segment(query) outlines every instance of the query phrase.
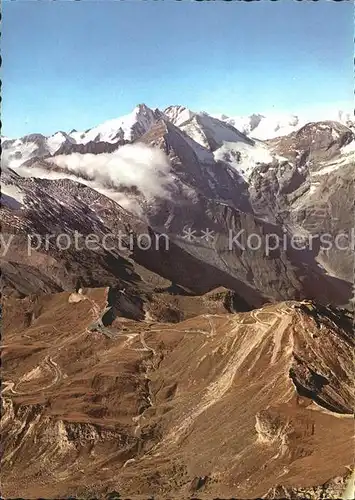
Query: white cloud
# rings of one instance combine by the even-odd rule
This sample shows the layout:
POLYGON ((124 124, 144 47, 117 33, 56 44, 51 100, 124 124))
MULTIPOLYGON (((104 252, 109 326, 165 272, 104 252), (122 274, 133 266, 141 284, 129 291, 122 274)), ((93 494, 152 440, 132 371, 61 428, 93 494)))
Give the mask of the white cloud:
POLYGON ((50 170, 50 164, 47 169, 34 167, 28 168, 21 167, 17 170, 21 175, 52 179, 69 178, 79 181, 93 188, 109 197, 120 204, 125 208, 137 212, 139 211, 138 205, 135 199, 135 192, 129 193, 129 188, 134 188, 143 194, 145 199, 149 200, 157 196, 164 197, 169 197, 167 186, 172 180, 170 173, 170 163, 164 152, 159 149, 150 147, 144 144, 130 144, 121 147, 113 153, 96 155, 75 153, 68 155, 59 155, 51 158, 47 162, 54 163, 64 171, 56 171, 50 170))

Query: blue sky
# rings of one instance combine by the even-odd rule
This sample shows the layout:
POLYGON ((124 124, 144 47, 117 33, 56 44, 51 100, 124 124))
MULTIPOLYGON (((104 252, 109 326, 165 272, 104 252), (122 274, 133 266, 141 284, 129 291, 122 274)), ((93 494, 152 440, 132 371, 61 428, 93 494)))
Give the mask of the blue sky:
POLYGON ((86 129, 107 120, 130 112, 136 104, 143 102, 152 107, 163 107, 173 104, 182 104, 196 110, 233 115, 250 114, 254 112, 303 112, 311 109, 352 106, 353 90, 353 3, 345 1, 298 2, 294 0, 242 2, 207 1, 203 2, 175 1, 72 1, 3 1, 2 68, 3 92, 2 135, 14 137, 33 132, 49 134, 59 130, 86 129))

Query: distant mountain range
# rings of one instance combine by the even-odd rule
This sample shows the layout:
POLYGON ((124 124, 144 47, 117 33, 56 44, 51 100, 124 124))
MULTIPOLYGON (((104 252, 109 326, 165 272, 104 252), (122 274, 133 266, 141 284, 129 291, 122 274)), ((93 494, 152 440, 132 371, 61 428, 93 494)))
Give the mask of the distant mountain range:
MULTIPOLYGON (((129 114, 105 122, 88 130, 79 132, 74 129, 69 132, 59 131, 53 135, 47 136, 37 133, 14 139, 2 137, 2 145, 5 150, 6 157, 14 168, 34 156, 52 155, 67 151, 75 145, 86 145, 86 149, 82 149, 83 152, 89 151, 92 144, 97 143, 118 144, 132 141, 143 135, 159 119, 166 118, 172 123, 186 132, 198 143, 204 146, 209 142, 203 137, 205 130, 212 127, 214 140, 219 135, 220 141, 235 142, 236 137, 235 130, 254 139, 265 140, 285 135, 298 130, 307 123, 314 121, 301 116, 293 115, 271 115, 253 114, 249 116, 237 116, 231 117, 224 114, 213 116, 203 112, 195 112, 183 106, 170 106, 164 110, 152 109, 144 104, 140 104, 129 114), (227 127, 222 124, 233 126, 234 133, 226 134, 227 127), (201 137, 200 126, 205 127, 201 137)), ((354 127, 353 115, 349 112, 337 111, 328 116, 327 120, 336 121, 350 128, 354 127)))

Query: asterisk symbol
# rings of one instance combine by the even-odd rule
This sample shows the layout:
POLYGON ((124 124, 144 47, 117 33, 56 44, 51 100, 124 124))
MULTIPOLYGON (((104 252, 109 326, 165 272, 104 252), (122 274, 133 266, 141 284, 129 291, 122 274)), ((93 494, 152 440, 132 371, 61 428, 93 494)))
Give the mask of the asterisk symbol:
POLYGON ((196 234, 196 230, 193 230, 190 228, 183 229, 183 234, 182 238, 187 240, 188 241, 192 242, 193 241, 196 239, 195 232, 196 234))
POLYGON ((214 231, 213 231, 208 228, 206 228, 205 232, 203 229, 201 232, 202 234, 201 239, 205 239, 207 242, 212 241, 214 241, 214 231))

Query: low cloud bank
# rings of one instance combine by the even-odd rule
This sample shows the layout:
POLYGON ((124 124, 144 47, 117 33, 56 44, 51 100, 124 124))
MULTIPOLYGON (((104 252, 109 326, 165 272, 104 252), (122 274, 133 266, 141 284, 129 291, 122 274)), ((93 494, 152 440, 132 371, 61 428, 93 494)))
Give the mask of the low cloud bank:
POLYGON ((123 146, 113 153, 104 153, 96 155, 75 153, 68 155, 58 155, 46 160, 49 164, 47 169, 43 164, 17 168, 16 170, 21 176, 54 179, 67 178, 81 182, 114 200, 124 208, 139 215, 143 215, 137 196, 138 192, 142 194, 147 201, 157 197, 170 198, 168 187, 173 181, 170 171, 170 164, 167 156, 159 149, 142 144, 129 145, 123 146), (59 169, 53 169, 50 164, 55 164, 59 169))
POLYGON ((50 159, 51 162, 73 174, 86 180, 93 181, 105 188, 136 192, 137 190, 143 194, 146 199, 150 199, 156 196, 167 196, 167 192, 166 187, 170 180, 170 165, 167 157, 161 150, 147 146, 143 144, 136 144, 132 145, 126 145, 112 153, 95 155, 74 153, 69 155, 60 155, 50 159))

